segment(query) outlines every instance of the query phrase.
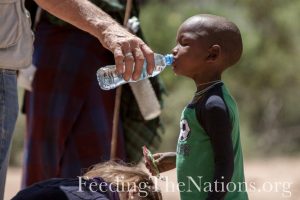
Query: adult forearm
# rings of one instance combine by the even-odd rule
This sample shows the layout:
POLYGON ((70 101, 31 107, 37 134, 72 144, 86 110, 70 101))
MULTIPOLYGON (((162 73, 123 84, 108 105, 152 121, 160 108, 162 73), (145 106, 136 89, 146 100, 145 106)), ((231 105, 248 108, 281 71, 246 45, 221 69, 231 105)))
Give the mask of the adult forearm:
POLYGON ((104 41, 104 35, 105 31, 108 27, 112 27, 116 26, 119 28, 123 28, 119 24, 103 11, 87 0, 35 0, 41 7, 47 11, 52 14, 89 33, 98 38, 103 45, 108 48, 104 41))

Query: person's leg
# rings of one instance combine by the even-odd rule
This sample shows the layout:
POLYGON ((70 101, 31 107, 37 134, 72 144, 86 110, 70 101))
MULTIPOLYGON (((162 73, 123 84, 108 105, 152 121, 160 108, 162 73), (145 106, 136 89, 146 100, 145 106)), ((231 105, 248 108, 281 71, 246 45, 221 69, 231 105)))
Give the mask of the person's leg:
POLYGON ((16 78, 16 71, 0 69, 0 200, 3 199, 4 195, 5 184, 7 168, 8 167, 10 150, 11 142, 14 129, 18 113, 17 87, 16 78))

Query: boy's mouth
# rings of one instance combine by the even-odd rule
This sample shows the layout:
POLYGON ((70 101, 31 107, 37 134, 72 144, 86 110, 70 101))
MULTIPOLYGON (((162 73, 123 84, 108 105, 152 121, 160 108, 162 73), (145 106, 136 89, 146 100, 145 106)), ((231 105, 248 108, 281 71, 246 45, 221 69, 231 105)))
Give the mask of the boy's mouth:
POLYGON ((176 67, 177 60, 174 56, 174 59, 172 65, 174 67, 176 67))
POLYGON ((174 65, 176 63, 177 59, 178 58, 174 56, 173 58, 173 62, 172 65, 174 65))

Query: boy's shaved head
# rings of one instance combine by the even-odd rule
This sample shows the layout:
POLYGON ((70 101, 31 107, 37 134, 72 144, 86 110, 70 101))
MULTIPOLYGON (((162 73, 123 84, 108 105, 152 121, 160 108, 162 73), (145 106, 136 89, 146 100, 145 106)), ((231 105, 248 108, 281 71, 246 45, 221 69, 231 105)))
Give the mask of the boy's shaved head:
POLYGON ((215 45, 219 45, 224 56, 224 60, 225 62, 223 68, 225 69, 230 66, 235 64, 239 60, 241 56, 243 47, 242 44, 242 40, 240 32, 237 26, 232 22, 223 17, 212 15, 204 14, 200 14, 202 15, 197 15, 192 17, 188 19, 182 24, 181 28, 187 31, 191 31, 200 36, 205 38, 209 46, 215 45))

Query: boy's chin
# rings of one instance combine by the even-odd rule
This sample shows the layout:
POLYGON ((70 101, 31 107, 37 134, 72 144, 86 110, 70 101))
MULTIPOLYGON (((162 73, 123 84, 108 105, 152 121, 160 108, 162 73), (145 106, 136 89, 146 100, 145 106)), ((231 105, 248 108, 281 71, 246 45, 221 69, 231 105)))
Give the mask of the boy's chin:
POLYGON ((175 74, 176 75, 180 75, 180 74, 175 66, 172 66, 172 69, 175 74))
POLYGON ((178 76, 184 76, 184 74, 180 73, 180 72, 177 68, 173 66, 172 69, 175 75, 178 76))
POLYGON ((175 75, 178 75, 175 68, 173 66, 172 69, 175 75))

